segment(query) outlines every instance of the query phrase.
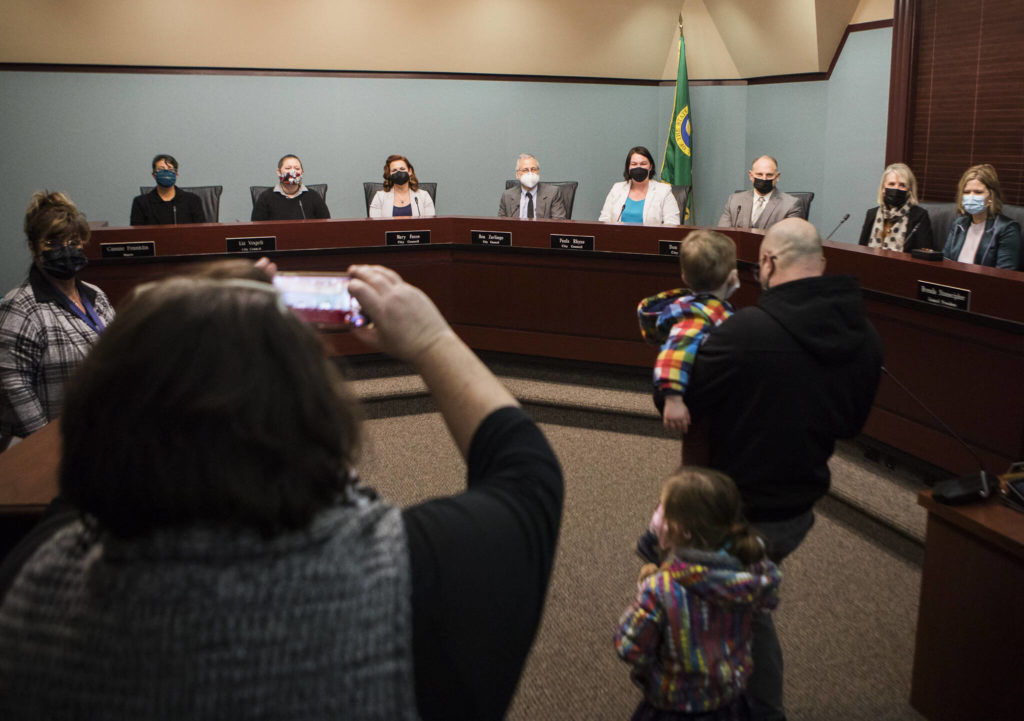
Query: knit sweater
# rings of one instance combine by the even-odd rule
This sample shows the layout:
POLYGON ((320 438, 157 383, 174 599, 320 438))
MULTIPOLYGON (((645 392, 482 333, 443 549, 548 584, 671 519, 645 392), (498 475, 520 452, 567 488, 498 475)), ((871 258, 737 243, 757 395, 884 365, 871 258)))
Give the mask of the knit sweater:
POLYGON ((684 394, 691 374, 697 351, 710 330, 730 317, 734 311, 732 305, 709 293, 691 293, 683 288, 664 292, 644 299, 639 305, 637 310, 642 336, 647 342, 660 344, 661 348, 654 366, 653 381, 656 390, 663 394, 684 394))
POLYGON ((12 587, 0 612, 0 716, 7 720, 53 718, 134 719, 417 719, 413 694, 409 564, 404 531, 399 511, 365 498, 357 504, 339 505, 321 513, 309 529, 267 540, 247 531, 208 530, 163 531, 143 540, 119 541, 75 522, 42 548, 12 587))
POLYGON ((778 602, 779 571, 774 564, 766 560, 744 568, 736 558, 725 553, 680 549, 660 570, 640 583, 637 598, 623 614, 614 641, 618 655, 632 667, 631 678, 643 689, 646 701, 656 708, 693 712, 708 712, 732 703, 744 689, 752 669, 751 644, 751 624, 753 613, 774 608, 778 602))

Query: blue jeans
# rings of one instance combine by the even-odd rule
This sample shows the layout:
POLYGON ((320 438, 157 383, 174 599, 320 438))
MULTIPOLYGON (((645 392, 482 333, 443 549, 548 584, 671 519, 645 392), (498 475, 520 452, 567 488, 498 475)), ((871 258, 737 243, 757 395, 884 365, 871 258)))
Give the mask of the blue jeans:
MULTIPOLYGON (((785 718, 783 702, 783 664, 782 651, 770 611, 755 612, 752 625, 752 652, 754 667, 747 686, 746 693, 751 705, 755 721, 778 721, 785 718)), ((765 538, 770 559, 778 565, 801 544, 814 523, 813 509, 798 516, 782 521, 752 523, 765 538)))

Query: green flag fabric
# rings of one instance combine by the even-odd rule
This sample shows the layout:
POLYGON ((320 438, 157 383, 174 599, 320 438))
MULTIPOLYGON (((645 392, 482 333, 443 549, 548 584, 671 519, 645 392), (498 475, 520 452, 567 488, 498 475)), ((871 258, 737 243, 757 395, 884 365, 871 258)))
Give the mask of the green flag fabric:
MULTIPOLYGON (((685 52, 685 41, 680 30, 677 79, 674 106, 662 166, 661 178, 664 182, 679 186, 692 186, 692 152, 691 119, 685 52)), ((687 208, 680 208, 684 222, 690 221, 692 212, 692 188, 687 197, 687 208)))

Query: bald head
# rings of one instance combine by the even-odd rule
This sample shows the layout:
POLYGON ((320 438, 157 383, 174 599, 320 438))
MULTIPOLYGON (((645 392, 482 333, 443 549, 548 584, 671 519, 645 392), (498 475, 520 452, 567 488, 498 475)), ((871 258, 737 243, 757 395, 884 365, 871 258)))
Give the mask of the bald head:
POLYGON ((820 276, 824 273, 825 263, 820 236, 812 224, 800 218, 787 218, 771 226, 767 232, 760 247, 759 262, 762 284, 765 288, 801 278, 820 276))

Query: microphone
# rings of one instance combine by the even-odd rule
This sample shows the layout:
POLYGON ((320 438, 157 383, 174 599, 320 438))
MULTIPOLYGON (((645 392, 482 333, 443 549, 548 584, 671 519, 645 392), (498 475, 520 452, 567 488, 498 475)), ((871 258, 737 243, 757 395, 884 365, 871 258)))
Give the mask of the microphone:
POLYGON ((306 219, 306 216, 302 202, 302 198, 300 197, 296 200, 298 200, 298 204, 302 215, 302 219, 306 219))
POLYGON ((176 205, 172 204, 172 209, 173 221, 176 226, 177 223, 177 210, 176 205))
POLYGON ((616 221, 616 222, 620 221, 623 213, 626 206, 626 203, 624 202, 617 216, 616 221))
POLYGON ((916 396, 883 365, 881 370, 937 422, 951 436, 971 454, 979 468, 980 472, 936 483, 933 490, 933 497, 940 502, 948 504, 962 504, 975 500, 988 498, 999 489, 998 479, 986 471, 980 458, 973 448, 969 445, 947 424, 916 396))
POLYGON ((419 216, 421 215, 418 197, 414 195, 413 197, 416 207, 416 211, 417 209, 416 215, 419 216))
POLYGON ((921 221, 918 222, 906 235, 904 239, 904 243, 917 231, 921 224, 921 221))
POLYGON ((847 213, 843 217, 837 225, 828 235, 824 240, 828 241, 841 225, 847 221, 851 214, 847 213))

